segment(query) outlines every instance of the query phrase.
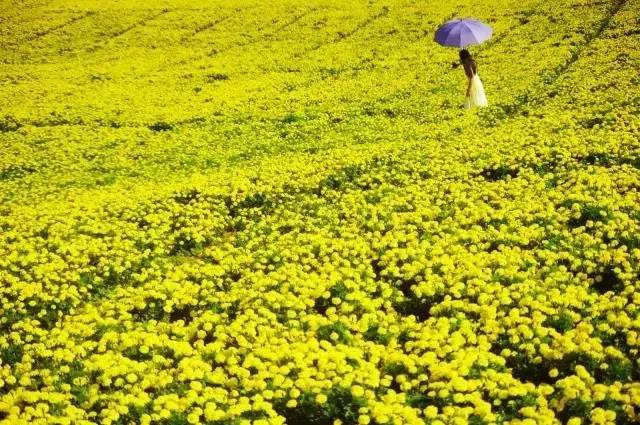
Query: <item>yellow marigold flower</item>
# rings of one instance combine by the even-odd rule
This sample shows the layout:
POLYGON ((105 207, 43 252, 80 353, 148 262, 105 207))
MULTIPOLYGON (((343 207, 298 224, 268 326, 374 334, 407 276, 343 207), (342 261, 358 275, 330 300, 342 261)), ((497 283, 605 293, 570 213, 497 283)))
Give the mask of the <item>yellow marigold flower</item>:
POLYGON ((361 386, 357 385, 353 385, 351 389, 352 394, 357 397, 362 397, 364 394, 364 390, 361 386))
POLYGON ((205 405, 204 414, 205 418, 209 421, 215 421, 221 419, 225 416, 223 411, 217 409, 215 404, 213 403, 208 403, 205 405))
POLYGON ((423 411, 424 414, 426 418, 432 419, 438 416, 438 408, 435 406, 427 406, 423 411))
POLYGON ((200 422, 199 415, 195 413, 191 413, 187 415, 187 421, 191 424, 199 424, 200 422))
POLYGON ((615 412, 611 410, 606 410, 604 415, 606 420, 610 423, 615 421, 616 419, 616 412, 615 412))
POLYGON ((360 415, 358 418, 358 424, 362 425, 366 425, 370 423, 370 417, 367 415, 360 415))
POLYGON ((290 408, 295 408, 298 404, 297 400, 295 399, 289 399, 286 404, 287 407, 290 408))
POLYGON ((390 419, 389 416, 385 415, 386 414, 382 414, 380 415, 376 415, 375 418, 376 422, 381 424, 385 424, 389 423, 390 419))

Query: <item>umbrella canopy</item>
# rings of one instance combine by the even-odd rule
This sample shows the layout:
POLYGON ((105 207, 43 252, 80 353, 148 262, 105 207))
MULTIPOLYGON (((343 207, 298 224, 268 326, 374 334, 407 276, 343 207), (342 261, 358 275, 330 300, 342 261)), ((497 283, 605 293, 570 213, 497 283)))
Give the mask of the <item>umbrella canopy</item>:
POLYGON ((493 31, 491 27, 475 19, 455 19, 445 23, 439 27, 435 34, 435 41, 444 46, 460 48, 464 48, 470 45, 477 45, 491 38, 493 31))

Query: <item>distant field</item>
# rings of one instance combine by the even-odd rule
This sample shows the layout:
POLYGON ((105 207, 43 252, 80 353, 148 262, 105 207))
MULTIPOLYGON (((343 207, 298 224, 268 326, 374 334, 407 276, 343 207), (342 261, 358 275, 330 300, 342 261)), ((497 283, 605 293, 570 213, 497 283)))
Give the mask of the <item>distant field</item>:
POLYGON ((635 424, 640 417, 640 0, 352 1, 180 1, 0 0, 0 424, 205 424, 226 425, 311 424, 635 424), (455 52, 431 41, 438 24, 457 16, 477 17, 494 27, 494 39, 473 49, 491 106, 480 110, 461 110, 466 82, 455 52))

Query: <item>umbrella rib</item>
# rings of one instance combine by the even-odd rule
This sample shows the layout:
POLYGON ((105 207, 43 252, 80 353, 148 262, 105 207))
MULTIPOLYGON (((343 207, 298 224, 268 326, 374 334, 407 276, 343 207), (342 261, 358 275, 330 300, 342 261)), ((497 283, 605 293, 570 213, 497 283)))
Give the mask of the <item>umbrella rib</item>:
POLYGON ((489 26, 483 24, 482 22, 475 20, 474 22, 479 26, 482 31, 482 33, 477 33, 480 35, 481 39, 479 39, 474 33, 474 37, 476 40, 477 44, 480 44, 485 41, 491 38, 493 33, 493 29, 489 26))
POLYGON ((481 22, 474 19, 474 23, 479 26, 478 31, 478 35, 483 39, 481 40, 474 34, 474 39, 475 37, 477 43, 479 44, 485 41, 491 37, 493 31, 491 27, 485 25, 481 22))
POLYGON ((472 29, 472 28, 469 27, 467 23, 464 23, 461 31, 462 34, 462 30, 466 30, 470 35, 473 42, 472 43, 468 43, 465 45, 479 44, 479 40, 476 38, 475 34, 472 29))
POLYGON ((445 40, 446 41, 450 34, 455 28, 455 25, 452 24, 447 27, 444 28, 441 34, 443 35, 443 40, 445 40))
POLYGON ((449 40, 449 37, 457 37, 458 42, 456 43, 452 42, 451 44, 455 46, 455 45, 459 45, 460 35, 460 27, 458 26, 454 26, 456 27, 452 28, 447 37, 449 40))

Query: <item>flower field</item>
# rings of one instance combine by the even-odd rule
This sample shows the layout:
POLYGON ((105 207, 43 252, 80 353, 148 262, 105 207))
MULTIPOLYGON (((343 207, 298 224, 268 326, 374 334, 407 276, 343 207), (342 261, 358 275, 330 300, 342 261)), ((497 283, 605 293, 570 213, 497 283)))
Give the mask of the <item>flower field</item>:
POLYGON ((160 1, 0 0, 0 424, 209 424, 214 425, 451 424, 640 424, 640 0, 350 1, 166 0, 160 1), (494 39, 472 50, 490 101, 488 109, 462 110, 465 78, 455 52, 431 41, 437 25, 455 16, 475 16, 494 27, 494 39))

